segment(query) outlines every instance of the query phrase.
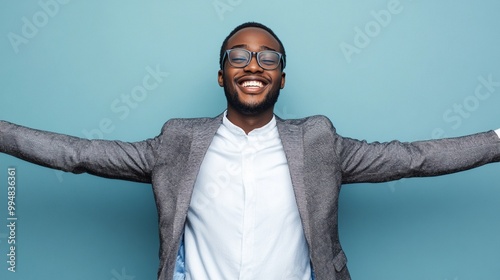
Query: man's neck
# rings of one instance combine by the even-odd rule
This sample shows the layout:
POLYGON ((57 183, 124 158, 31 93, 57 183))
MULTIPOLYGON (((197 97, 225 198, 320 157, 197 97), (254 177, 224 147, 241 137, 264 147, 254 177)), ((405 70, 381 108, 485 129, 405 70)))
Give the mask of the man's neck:
POLYGON ((264 126, 269 123, 272 119, 274 114, 273 113, 273 108, 270 109, 258 114, 252 115, 243 114, 237 111, 230 107, 228 107, 227 111, 227 115, 228 120, 235 125, 239 127, 247 134, 253 130, 264 126))

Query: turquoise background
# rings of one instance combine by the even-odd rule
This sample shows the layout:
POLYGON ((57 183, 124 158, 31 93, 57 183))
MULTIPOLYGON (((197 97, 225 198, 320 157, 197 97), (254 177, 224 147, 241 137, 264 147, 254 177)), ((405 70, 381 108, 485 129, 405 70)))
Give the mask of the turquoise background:
MULTIPOLYGON (((500 2, 492 0, 476 1, 374 1, 252 1, 246 0, 82 1, 43 0, 39 1, 2 1, 0 12, 0 119, 32 127, 84 137, 95 136, 101 122, 107 123, 101 133, 104 139, 140 140, 157 135, 166 120, 173 117, 213 116, 225 110, 223 90, 217 85, 218 53, 224 37, 237 25, 246 21, 259 21, 271 27, 284 42, 288 54, 287 82, 276 108, 277 114, 287 119, 321 113, 331 118, 341 135, 372 141, 402 140, 407 141, 468 134, 500 127, 500 86, 481 87, 481 100, 473 94, 481 83, 479 77, 500 83, 500 16, 500 2), (126 103, 120 99, 142 84, 148 67, 168 73, 138 101, 126 103), (357 52, 347 55, 340 47, 348 45, 357 52)), ((157 217, 150 185, 58 172, 26 163, 2 154, 0 160, 0 279, 81 279, 132 280, 155 279, 158 265, 157 217), (7 272, 7 169, 10 165, 17 168, 17 273, 7 272)), ((437 280, 500 279, 500 175, 498 163, 477 169, 444 177, 409 179, 389 183, 346 185, 341 193, 340 233, 353 279, 437 280)))

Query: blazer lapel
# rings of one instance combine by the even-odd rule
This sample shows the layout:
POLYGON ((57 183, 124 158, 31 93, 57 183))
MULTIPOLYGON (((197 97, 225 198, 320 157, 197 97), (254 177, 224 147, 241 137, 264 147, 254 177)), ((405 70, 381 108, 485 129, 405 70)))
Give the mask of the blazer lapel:
POLYGON ((222 114, 212 119, 202 119, 194 122, 192 130, 193 132, 192 138, 186 170, 184 173, 184 179, 180 184, 177 199, 177 206, 176 217, 174 223, 174 229, 178 234, 182 233, 190 202, 196 178, 205 155, 222 121, 222 114))
POLYGON ((311 245, 310 221, 308 217, 308 210, 306 188, 304 182, 304 152, 302 132, 302 126, 291 124, 277 117, 277 126, 287 160, 296 200, 303 227, 304 233, 307 241, 311 245))

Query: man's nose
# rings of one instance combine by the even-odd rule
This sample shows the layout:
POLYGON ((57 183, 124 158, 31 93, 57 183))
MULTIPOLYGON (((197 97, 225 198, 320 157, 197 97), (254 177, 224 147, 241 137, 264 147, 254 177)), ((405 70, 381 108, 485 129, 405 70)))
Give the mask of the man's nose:
POLYGON ((245 68, 245 71, 256 72, 262 72, 263 70, 263 69, 258 63, 256 55, 252 55, 252 56, 249 63, 245 68))

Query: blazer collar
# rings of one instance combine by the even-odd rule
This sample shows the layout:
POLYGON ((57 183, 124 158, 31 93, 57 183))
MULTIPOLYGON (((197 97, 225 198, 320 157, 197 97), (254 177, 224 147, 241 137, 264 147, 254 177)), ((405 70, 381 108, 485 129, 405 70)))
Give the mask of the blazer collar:
POLYGON ((189 156, 187 161, 186 170, 184 173, 184 179, 179 186, 179 192, 177 198, 177 205, 178 209, 174 223, 174 229, 177 229, 179 235, 184 230, 184 225, 191 199, 192 194, 194 187, 196 178, 203 160, 208 149, 216 133, 222 122, 223 115, 221 114, 214 118, 200 119, 192 123, 192 138, 191 145, 189 149, 189 156))
POLYGON ((295 124, 290 121, 287 121, 277 117, 277 126, 288 164, 295 195, 296 201, 301 219, 305 236, 309 244, 311 244, 310 220, 308 216, 307 194, 304 179, 304 146, 302 132, 302 126, 295 124))

